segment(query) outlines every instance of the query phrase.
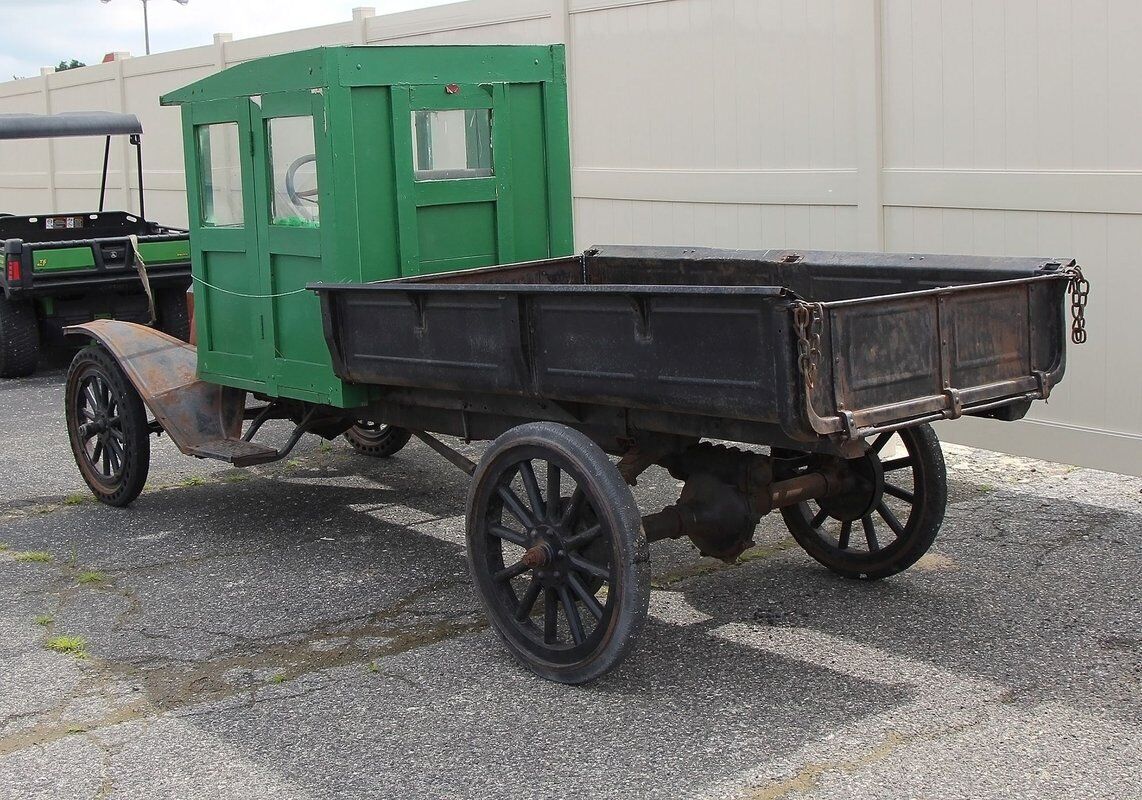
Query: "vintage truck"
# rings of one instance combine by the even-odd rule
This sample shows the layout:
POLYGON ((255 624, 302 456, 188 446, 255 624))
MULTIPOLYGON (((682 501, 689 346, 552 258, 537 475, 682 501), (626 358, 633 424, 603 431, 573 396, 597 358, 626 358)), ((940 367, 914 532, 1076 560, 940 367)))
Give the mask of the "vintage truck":
POLYGON ((942 451, 929 422, 970 414, 1017 420, 1063 377, 1068 331, 1080 337, 1085 282, 1073 260, 603 246, 572 254, 565 63, 559 46, 325 48, 267 58, 230 68, 162 98, 182 107, 198 346, 128 322, 97 321, 70 329, 93 342, 75 358, 66 384, 66 422, 77 465, 97 498, 114 506, 132 502, 146 483, 150 435, 164 431, 184 453, 245 466, 281 459, 306 432, 329 438, 347 434, 362 453, 391 457, 414 435, 472 477, 465 528, 472 577, 492 625, 515 657, 542 677, 574 684, 599 677, 623 659, 646 616, 650 589, 648 542, 686 536, 706 555, 732 560, 748 547, 761 516, 778 510, 798 543, 824 566, 852 579, 883 579, 910 566, 933 544, 948 495, 942 451), (643 516, 629 488, 651 466, 663 467, 685 484, 675 505, 643 516), (477 464, 432 433, 492 442, 477 464), (254 440, 268 419, 291 419, 293 434, 276 446, 254 440))
POLYGON ((142 127, 135 115, 106 112, 69 112, 51 115, 0 114, 0 140, 104 136, 103 159, 98 204, 96 210, 40 213, 29 215, 0 214, 0 242, 5 266, 0 271, 0 379, 32 375, 37 365, 42 341, 62 340, 64 327, 102 317, 157 325, 178 338, 188 339, 189 325, 184 295, 191 281, 188 231, 145 219, 141 146, 142 127), (139 213, 104 210, 113 136, 127 136, 137 158, 139 213))

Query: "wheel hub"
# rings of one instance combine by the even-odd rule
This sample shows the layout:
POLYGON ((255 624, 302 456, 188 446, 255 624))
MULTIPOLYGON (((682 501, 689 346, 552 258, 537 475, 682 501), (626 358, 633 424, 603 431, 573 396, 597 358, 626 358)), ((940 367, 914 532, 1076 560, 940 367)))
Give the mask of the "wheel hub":
POLYGON ((532 547, 525 552, 521 559, 526 566, 532 569, 542 568, 550 564, 554 557, 554 554, 550 545, 544 542, 532 547))
POLYGON ((566 583, 569 571, 562 537, 558 528, 543 523, 531 532, 530 540, 532 544, 521 557, 521 562, 534 571, 547 587, 557 588, 566 583))
POLYGON ((867 453, 862 456, 852 459, 836 459, 835 467, 846 487, 842 492, 825 497, 819 498, 817 502, 831 516, 843 522, 857 520, 872 512, 880 502, 883 493, 884 481, 883 467, 879 457, 873 453, 867 453))

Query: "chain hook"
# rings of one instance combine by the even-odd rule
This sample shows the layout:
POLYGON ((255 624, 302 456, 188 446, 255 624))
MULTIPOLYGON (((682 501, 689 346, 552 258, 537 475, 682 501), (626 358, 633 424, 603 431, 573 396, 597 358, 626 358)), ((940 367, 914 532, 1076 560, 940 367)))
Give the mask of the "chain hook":
POLYGON ((1070 278, 1068 286, 1070 291, 1070 310, 1072 319, 1071 332, 1071 341, 1078 346, 1087 342, 1085 311, 1089 298, 1090 284, 1085 278, 1080 267, 1076 264, 1069 269, 1070 278))
POLYGON ((798 365, 808 391, 814 388, 817 369, 821 354, 821 333, 822 317, 820 304, 814 304, 798 301, 793 308, 794 323, 798 336, 798 365))

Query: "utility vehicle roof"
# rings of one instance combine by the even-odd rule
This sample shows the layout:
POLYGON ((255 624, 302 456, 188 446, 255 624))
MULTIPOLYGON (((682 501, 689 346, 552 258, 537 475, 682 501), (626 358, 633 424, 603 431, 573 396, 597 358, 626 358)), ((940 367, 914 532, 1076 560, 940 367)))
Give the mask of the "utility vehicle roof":
POLYGON ((94 136, 138 134, 142 133, 142 127, 137 117, 132 114, 97 111, 87 112, 65 112, 47 115, 20 113, 0 114, 0 139, 30 139, 75 136, 94 136))

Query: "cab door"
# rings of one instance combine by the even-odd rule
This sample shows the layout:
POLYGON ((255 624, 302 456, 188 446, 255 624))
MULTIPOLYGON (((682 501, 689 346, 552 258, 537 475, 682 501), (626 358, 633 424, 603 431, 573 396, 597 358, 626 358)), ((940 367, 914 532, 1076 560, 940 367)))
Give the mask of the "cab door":
POLYGON ((329 172, 330 157, 322 94, 308 90, 262 95, 260 110, 261 121, 255 132, 256 164, 262 164, 261 184, 264 188, 257 193, 256 202, 262 248, 261 265, 271 303, 266 336, 272 347, 267 355, 271 366, 267 378, 271 390, 319 402, 328 402, 329 353, 323 338, 319 299, 311 292, 303 291, 307 283, 329 280, 328 267, 323 261, 322 208, 323 177, 329 172))
POLYGON ((198 370, 201 377, 253 390, 263 390, 266 373, 264 350, 266 326, 269 310, 259 258, 255 176, 253 165, 253 124, 257 110, 249 98, 194 104, 184 116, 184 143, 188 153, 187 163, 195 165, 197 174, 187 176, 188 210, 192 228, 191 247, 198 346, 198 370))

